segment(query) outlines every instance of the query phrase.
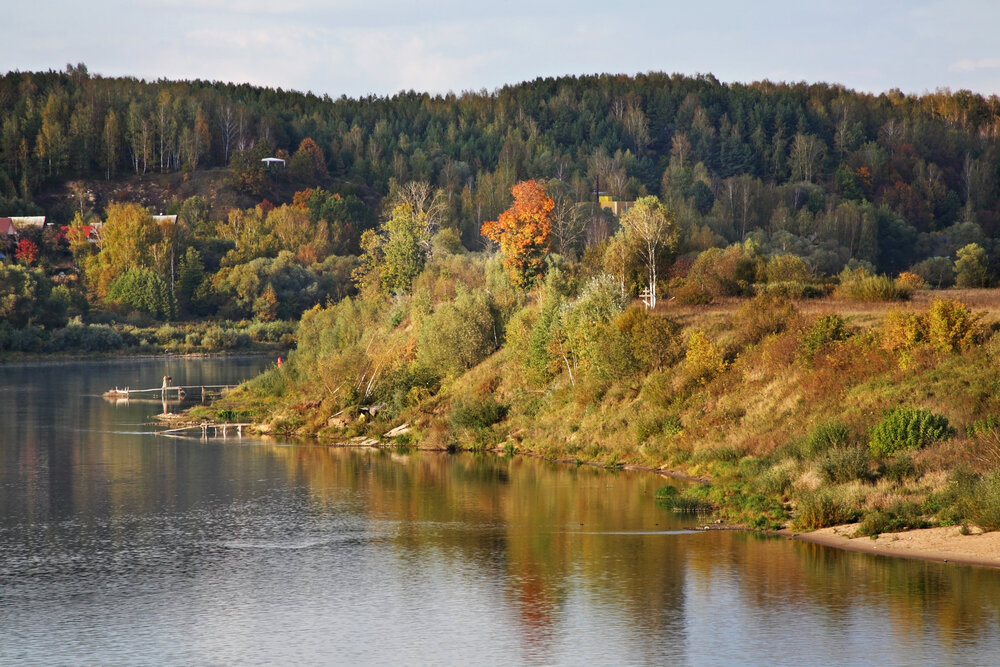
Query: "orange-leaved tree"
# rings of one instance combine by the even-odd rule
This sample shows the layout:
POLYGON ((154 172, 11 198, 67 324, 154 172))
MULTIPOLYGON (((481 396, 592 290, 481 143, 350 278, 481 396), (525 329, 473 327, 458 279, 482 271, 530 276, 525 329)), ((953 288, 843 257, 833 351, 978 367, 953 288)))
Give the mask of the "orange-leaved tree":
POLYGON ((546 193, 544 186, 536 180, 518 182, 511 190, 515 200, 510 208, 500 214, 497 220, 484 222, 481 229, 482 235, 498 244, 504 257, 503 262, 511 281, 518 287, 530 287, 542 272, 544 259, 550 247, 553 200, 546 193))

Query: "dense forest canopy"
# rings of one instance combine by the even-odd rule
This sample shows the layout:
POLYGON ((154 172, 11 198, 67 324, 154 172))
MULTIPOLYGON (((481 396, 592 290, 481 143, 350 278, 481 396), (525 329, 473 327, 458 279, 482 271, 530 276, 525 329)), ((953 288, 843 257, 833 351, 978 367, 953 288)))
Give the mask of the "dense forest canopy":
MULTIPOLYGON (((893 274, 915 267, 929 284, 944 285, 960 249, 976 244, 995 274, 1000 223, 1000 100, 964 91, 906 95, 896 90, 873 96, 830 84, 780 83, 723 84, 710 75, 693 77, 660 73, 543 78, 490 91, 437 95, 407 91, 389 97, 333 98, 278 89, 200 81, 154 81, 96 76, 80 64, 61 71, 9 73, 0 78, 0 215, 44 214, 63 225, 75 216, 103 218, 116 199, 94 202, 87 187, 172 174, 194 181, 199 174, 226 174, 225 186, 243 197, 244 206, 218 205, 199 213, 204 237, 217 237, 239 246, 227 264, 278 255, 278 245, 262 249, 240 240, 241 221, 267 217, 270 202, 289 205, 298 191, 304 225, 323 223, 318 251, 303 252, 286 238, 285 247, 304 266, 332 254, 359 255, 361 235, 388 217, 406 183, 426 183, 435 195, 434 226, 453 230, 467 249, 483 248, 482 223, 496 219, 511 204, 511 187, 536 178, 554 200, 552 246, 562 256, 575 257, 613 237, 619 222, 595 207, 598 191, 617 201, 657 195, 673 213, 679 237, 674 257, 750 241, 762 255, 797 255, 818 275, 836 275, 852 260, 872 271, 893 274), (266 170, 259 159, 271 155, 287 159, 286 170, 266 170), (53 205, 52 191, 61 193, 60 205, 53 205)), ((203 243, 203 261, 214 252, 203 243)), ((180 213, 184 201, 170 203, 180 213)))

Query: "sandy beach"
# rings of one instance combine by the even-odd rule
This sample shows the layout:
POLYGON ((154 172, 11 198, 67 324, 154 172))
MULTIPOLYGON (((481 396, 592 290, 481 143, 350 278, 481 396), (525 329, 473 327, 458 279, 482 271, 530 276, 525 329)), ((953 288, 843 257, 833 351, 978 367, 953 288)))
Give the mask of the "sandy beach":
POLYGON ((975 528, 970 528, 970 534, 962 535, 960 526, 940 527, 914 530, 897 533, 884 533, 874 539, 870 537, 852 537, 857 527, 855 523, 823 529, 808 533, 797 533, 793 531, 781 531, 787 536, 793 539, 854 551, 906 558, 1000 568, 1000 532, 985 533, 975 528))

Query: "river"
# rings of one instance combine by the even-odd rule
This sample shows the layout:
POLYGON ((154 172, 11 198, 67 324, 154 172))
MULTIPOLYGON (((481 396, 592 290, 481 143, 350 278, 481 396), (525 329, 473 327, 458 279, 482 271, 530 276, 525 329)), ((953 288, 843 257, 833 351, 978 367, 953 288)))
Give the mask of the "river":
POLYGON ((653 495, 665 481, 653 474, 551 464, 526 457, 341 449, 237 437, 207 440, 156 436, 150 418, 163 410, 160 401, 106 402, 99 394, 113 386, 156 387, 165 373, 182 385, 225 384, 249 377, 271 359, 192 359, 0 364, 0 664, 639 664, 995 664, 1000 656, 1000 570, 884 558, 740 532, 684 530, 696 521, 658 508, 653 495))

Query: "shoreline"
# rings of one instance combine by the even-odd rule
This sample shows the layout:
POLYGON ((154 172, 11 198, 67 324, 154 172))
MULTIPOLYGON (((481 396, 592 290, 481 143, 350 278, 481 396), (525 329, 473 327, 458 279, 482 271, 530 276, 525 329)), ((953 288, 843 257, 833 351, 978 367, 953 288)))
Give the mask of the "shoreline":
POLYGON ((793 540, 859 553, 995 569, 1000 569, 1000 532, 983 532, 975 528, 968 535, 961 535, 961 526, 934 527, 894 533, 883 533, 876 537, 851 537, 858 524, 847 524, 821 529, 807 533, 801 533, 786 529, 775 531, 777 535, 793 540))
POLYGON ((24 353, 19 352, 6 355, 0 354, 0 366, 7 364, 27 364, 72 361, 88 361, 168 358, 185 359, 189 358, 194 359, 199 358, 269 356, 280 350, 262 349, 248 349, 246 350, 227 350, 179 353, 166 351, 162 352, 131 352, 127 351, 83 352, 24 353))
MULTIPOLYGON (((788 528, 764 532, 787 539, 851 552, 931 562, 1000 569, 1000 531, 986 532, 974 528, 966 535, 961 534, 961 526, 934 527, 894 533, 883 533, 874 537, 853 537, 858 524, 846 524, 806 532, 798 532, 788 528)), ((624 470, 652 473, 662 478, 678 479, 695 483, 712 483, 709 479, 689 475, 675 471, 646 466, 628 465, 613 468, 597 462, 550 458, 538 453, 525 450, 516 454, 561 464, 584 465, 613 471, 624 470)), ((358 436, 337 441, 315 436, 303 438, 327 447, 384 449, 393 447, 392 443, 373 436, 358 436)), ((717 526, 713 524, 705 528, 752 531, 744 526, 729 525, 717 526)), ((161 416, 160 423, 181 422, 186 415, 179 415, 161 416)), ((274 437, 258 424, 250 428, 260 436, 274 437)), ((412 450, 444 452, 445 449, 414 446, 412 450)), ((489 449, 493 455, 505 455, 502 449, 489 449)))

